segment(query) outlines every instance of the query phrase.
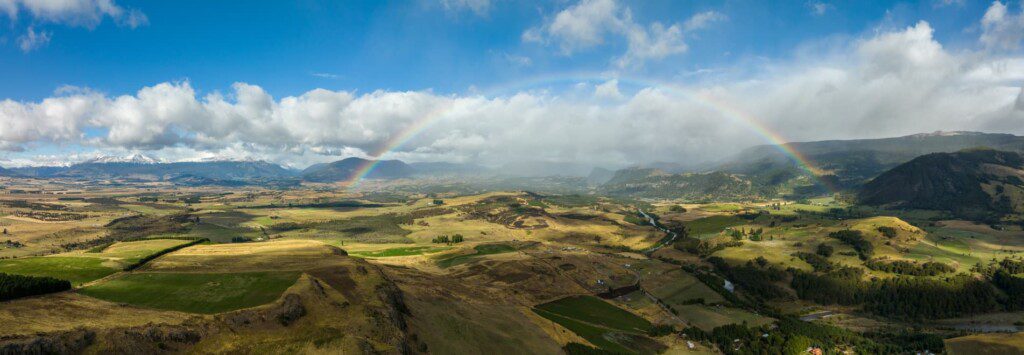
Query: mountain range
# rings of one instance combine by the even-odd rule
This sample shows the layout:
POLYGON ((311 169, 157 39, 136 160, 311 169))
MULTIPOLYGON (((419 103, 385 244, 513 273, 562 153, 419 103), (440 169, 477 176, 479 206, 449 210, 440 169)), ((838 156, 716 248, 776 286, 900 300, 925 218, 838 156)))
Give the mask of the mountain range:
POLYGON ((874 139, 834 140, 786 143, 784 149, 770 145, 755 146, 747 149, 715 169, 725 171, 749 175, 755 175, 780 169, 793 169, 798 168, 789 153, 783 150, 794 151, 805 158, 814 167, 838 178, 839 184, 845 187, 855 187, 891 168, 925 154, 958 151, 971 148, 984 147, 1003 151, 1024 152, 1024 137, 1008 134, 1000 134, 973 132, 944 132, 940 132, 917 134, 899 137, 874 139))
POLYGON ((786 143, 785 150, 775 146, 754 146, 724 162, 691 164, 662 162, 614 171, 575 163, 509 163, 495 170, 477 165, 441 162, 407 163, 397 160, 373 161, 355 157, 311 166, 301 171, 288 169, 266 161, 229 161, 165 162, 140 154, 118 157, 102 157, 68 166, 19 167, 0 170, 0 174, 40 178, 62 178, 95 180, 114 179, 131 179, 147 181, 168 181, 184 184, 235 185, 276 180, 302 180, 312 182, 333 182, 349 180, 370 164, 376 165, 365 176, 371 179, 391 179, 425 177, 518 177, 572 176, 585 178, 582 184, 608 194, 651 198, 736 198, 816 195, 831 190, 856 190, 872 179, 899 165, 926 154, 954 152, 969 148, 982 147, 1011 152, 1024 152, 1024 136, 970 132, 937 132, 890 138, 786 143), (797 152, 819 172, 816 177, 801 167, 786 150, 797 152))

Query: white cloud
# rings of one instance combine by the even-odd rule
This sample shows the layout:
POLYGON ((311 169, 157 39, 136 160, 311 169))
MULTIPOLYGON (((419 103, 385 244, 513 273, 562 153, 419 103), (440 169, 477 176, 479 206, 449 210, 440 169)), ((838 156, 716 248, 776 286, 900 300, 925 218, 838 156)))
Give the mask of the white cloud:
POLYGON ((965 5, 966 1, 964 0, 935 0, 933 1, 934 7, 940 7, 955 6, 959 7, 965 5))
POLYGON ((47 45, 50 41, 51 37, 51 33, 47 31, 42 31, 36 32, 33 27, 29 27, 24 35, 20 36, 17 41, 20 49, 24 52, 29 52, 47 45))
POLYGON ((532 65, 532 59, 528 57, 524 56, 516 55, 506 53, 502 56, 506 61, 514 66, 519 67, 526 67, 532 65))
POLYGON ((629 47, 626 53, 614 62, 621 68, 641 66, 646 60, 659 60, 672 55, 684 52, 689 48, 683 40, 683 35, 678 25, 673 25, 667 28, 659 23, 653 23, 648 30, 637 27, 631 27, 627 33, 629 47))
POLYGON ((621 9, 614 0, 582 0, 577 4, 559 12, 545 30, 548 35, 558 40, 563 52, 569 54, 576 50, 589 48, 602 43, 607 32, 621 32, 627 25, 627 21, 632 22, 630 13, 628 9, 621 9))
POLYGON ((721 13, 714 11, 705 11, 692 16, 683 24, 683 29, 687 32, 703 29, 716 22, 726 21, 727 16, 721 13))
POLYGON ((1020 48, 1020 44, 1024 38, 1024 9, 1019 13, 1015 15, 1010 13, 1006 5, 997 0, 990 5, 981 21, 982 33, 980 40, 988 49, 1014 50, 1020 48))
POLYGON ((645 61, 663 59, 668 56, 683 53, 689 48, 684 40, 683 27, 690 31, 706 27, 713 22, 723 20, 724 16, 716 12, 706 12, 695 15, 682 27, 678 24, 666 25, 655 21, 645 26, 634 21, 631 10, 613 0, 583 0, 559 12, 548 22, 541 26, 528 29, 521 35, 524 42, 547 43, 556 42, 563 55, 571 55, 576 52, 603 45, 610 36, 616 36, 625 40, 628 46, 627 52, 613 61, 620 68, 641 66, 645 61))
POLYGON ((488 14, 492 6, 491 0, 440 0, 442 5, 446 11, 455 12, 467 9, 479 16, 484 16, 488 14))
POLYGON ((618 79, 613 79, 601 84, 600 84, 595 87, 594 96, 599 99, 606 100, 619 100, 623 98, 623 96, 619 90, 618 85, 618 79))
POLYGON ((1024 97, 1019 78, 1024 78, 1024 57, 977 51, 950 51, 935 39, 932 27, 924 21, 906 28, 881 32, 819 51, 809 50, 791 60, 760 63, 755 75, 712 80, 706 85, 638 87, 625 94, 619 87, 629 76, 563 92, 529 91, 506 96, 442 95, 427 91, 379 91, 363 93, 317 89, 295 96, 274 98, 258 85, 236 83, 229 92, 199 95, 189 82, 156 84, 127 95, 113 96, 75 88, 62 89, 49 98, 35 102, 0 101, 0 147, 13 151, 43 144, 84 144, 103 151, 144 150, 168 160, 219 157, 258 157, 299 165, 351 155, 365 156, 399 140, 412 128, 425 127, 386 157, 417 161, 434 160, 467 161, 496 165, 519 161, 542 160, 618 166, 655 161, 700 161, 728 156, 749 145, 767 143, 744 117, 751 117, 790 140, 840 139, 891 136, 943 130, 978 130, 1024 134, 1024 97))
POLYGON ((120 25, 135 28, 149 23, 145 14, 135 9, 126 9, 118 5, 112 0, 0 0, 0 10, 6 12, 11 19, 16 19, 22 9, 31 15, 36 21, 62 24, 79 27, 94 28, 106 17, 111 18, 120 25))
POLYGON ((818 1, 811 1, 806 4, 811 9, 811 14, 817 16, 822 16, 826 14, 833 6, 830 4, 818 1))
POLYGON ((309 75, 311 75, 315 77, 327 79, 336 79, 340 77, 339 75, 331 73, 321 72, 314 72, 309 75))

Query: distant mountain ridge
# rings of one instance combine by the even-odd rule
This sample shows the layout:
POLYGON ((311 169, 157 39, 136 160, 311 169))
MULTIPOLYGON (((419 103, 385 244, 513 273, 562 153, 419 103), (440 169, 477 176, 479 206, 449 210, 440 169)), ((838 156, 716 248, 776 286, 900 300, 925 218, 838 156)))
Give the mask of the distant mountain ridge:
POLYGON ((1018 153, 985 149, 973 149, 952 153, 934 153, 921 156, 888 171, 868 182, 858 193, 859 202, 870 205, 883 205, 893 207, 950 211, 959 216, 975 219, 1010 213, 1024 212, 1024 156, 1018 153))
POLYGON ((347 181, 352 179, 363 169, 372 164, 376 164, 364 177, 372 179, 390 179, 407 178, 415 175, 415 169, 411 166, 399 160, 383 160, 377 161, 354 157, 353 157, 329 163, 317 164, 311 166, 301 172, 302 179, 306 181, 317 182, 332 182, 347 181))
MULTIPOLYGON (((971 148, 984 147, 1003 151, 1024 152, 1024 137, 1008 134, 957 131, 953 132, 943 132, 939 131, 891 138, 842 140, 831 140, 808 142, 796 142, 784 144, 790 149, 798 152, 816 168, 836 176, 841 187, 855 187, 898 165, 925 154, 958 151, 971 148)), ((729 161, 719 166, 718 170, 750 175, 774 169, 799 169, 788 154, 783 152, 777 146, 764 145, 748 148, 729 161)))
POLYGON ((259 179, 287 179, 295 177, 292 172, 276 164, 263 161, 220 161, 163 163, 135 156, 124 159, 104 159, 89 161, 68 166, 48 167, 25 167, 8 169, 14 173, 22 176, 40 178, 65 178, 95 180, 125 178, 152 181, 169 181, 181 177, 189 177, 222 181, 236 180, 243 181, 259 179))

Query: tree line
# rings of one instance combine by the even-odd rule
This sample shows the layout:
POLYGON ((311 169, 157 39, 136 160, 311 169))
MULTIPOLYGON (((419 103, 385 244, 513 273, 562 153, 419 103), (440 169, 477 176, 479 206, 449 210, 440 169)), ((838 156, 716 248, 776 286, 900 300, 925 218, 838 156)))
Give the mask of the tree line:
POLYGON ((0 273, 0 301, 4 301, 24 297, 44 294, 65 291, 71 289, 71 284, 69 281, 57 279, 52 277, 44 277, 17 275, 0 273))

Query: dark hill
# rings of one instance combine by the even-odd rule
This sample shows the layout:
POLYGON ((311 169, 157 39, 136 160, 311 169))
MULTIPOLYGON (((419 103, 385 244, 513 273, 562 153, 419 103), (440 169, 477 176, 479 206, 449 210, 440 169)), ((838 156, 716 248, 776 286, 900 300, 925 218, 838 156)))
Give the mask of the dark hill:
POLYGON ((375 161, 353 157, 329 163, 313 165, 302 171, 302 179, 306 181, 319 182, 332 182, 345 181, 351 179, 361 169, 369 164, 376 162, 376 166, 370 171, 366 178, 377 179, 391 179, 406 178, 411 176, 416 173, 416 170, 404 162, 397 160, 389 160, 375 161))
POLYGON ((983 149, 973 149, 952 153, 935 153, 922 156, 900 165, 884 173, 867 183, 860 191, 858 197, 860 202, 869 205, 882 205, 901 208, 912 208, 949 211, 961 217, 977 219, 1021 211, 1024 194, 1024 158, 1020 153, 983 149))
MULTIPOLYGON (((925 154, 945 152, 953 152, 976 147, 985 147, 998 150, 1024 153, 1024 137, 1007 134, 997 134, 973 132, 936 132, 927 134, 918 134, 900 137, 874 139, 834 140, 786 143, 788 147, 808 158, 814 166, 837 176, 837 183, 842 187, 857 186, 898 165, 925 154)), ((744 151, 727 163, 721 166, 719 170, 742 174, 751 175, 766 171, 789 169, 801 173, 792 161, 775 146, 755 146, 744 151)))

